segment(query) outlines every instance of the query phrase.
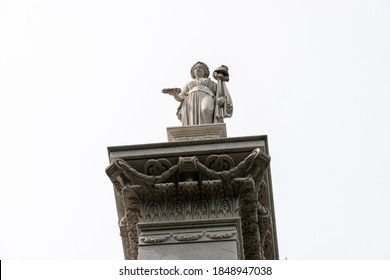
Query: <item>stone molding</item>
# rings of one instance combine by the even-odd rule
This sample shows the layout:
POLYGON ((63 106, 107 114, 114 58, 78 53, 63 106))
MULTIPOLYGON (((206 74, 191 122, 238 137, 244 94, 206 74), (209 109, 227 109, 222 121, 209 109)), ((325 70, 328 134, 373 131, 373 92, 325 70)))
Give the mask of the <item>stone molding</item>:
POLYGON ((226 124, 222 123, 215 124, 197 125, 188 126, 184 126, 168 127, 167 132, 168 141, 171 142, 187 141, 202 140, 213 139, 226 138, 227 136, 226 128, 226 124))
POLYGON ((207 232, 180 235, 173 233, 151 237, 139 236, 138 223, 146 223, 167 222, 173 225, 191 221, 206 221, 230 218, 239 218, 242 236, 243 259, 278 259, 273 211, 272 192, 269 185, 270 181, 269 165, 270 159, 263 147, 255 147, 250 151, 237 153, 233 150, 225 150, 221 153, 157 158, 133 159, 117 157, 112 158, 110 166, 105 170, 113 183, 118 197, 119 226, 123 242, 126 259, 137 259, 139 244, 152 244, 168 242, 186 242, 200 240, 222 240, 234 236, 234 232, 211 233, 207 232))

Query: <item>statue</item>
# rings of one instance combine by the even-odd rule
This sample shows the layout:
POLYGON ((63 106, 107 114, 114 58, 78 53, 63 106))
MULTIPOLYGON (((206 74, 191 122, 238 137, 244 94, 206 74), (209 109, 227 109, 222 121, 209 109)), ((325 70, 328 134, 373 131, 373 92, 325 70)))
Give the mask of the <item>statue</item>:
POLYGON ((202 62, 196 62, 191 69, 191 76, 193 80, 187 83, 182 90, 178 88, 164 88, 162 92, 173 96, 180 104, 177 110, 177 116, 181 121, 183 126, 219 123, 223 123, 223 119, 232 116, 233 110, 232 100, 225 84, 229 79, 228 67, 224 65, 220 66, 212 73, 217 82, 212 81, 209 77, 210 72, 208 66, 202 62))

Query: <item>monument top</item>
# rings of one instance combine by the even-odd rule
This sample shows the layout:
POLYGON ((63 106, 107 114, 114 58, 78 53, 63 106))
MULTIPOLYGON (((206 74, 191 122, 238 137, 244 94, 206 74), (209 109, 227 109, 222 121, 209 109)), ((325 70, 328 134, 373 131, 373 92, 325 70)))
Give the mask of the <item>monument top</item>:
POLYGON ((227 138, 224 118, 231 117, 233 110, 232 100, 226 86, 229 79, 228 67, 223 65, 217 68, 212 75, 216 82, 209 78, 210 72, 208 66, 202 62, 196 62, 190 70, 192 80, 182 88, 164 88, 162 92, 173 96, 180 104, 177 114, 183 126, 167 127, 168 143, 147 144, 134 146, 108 147, 110 164, 105 171, 113 183, 125 258, 135 260, 182 259, 218 259, 265 260, 278 259, 278 252, 270 171, 268 167, 270 162, 266 136, 255 136, 227 138))
POLYGON ((233 112, 233 103, 226 85, 229 80, 228 66, 222 65, 213 72, 213 77, 217 82, 212 81, 209 77, 210 73, 208 66, 202 62, 197 62, 192 67, 190 72, 193 80, 187 83, 182 89, 178 88, 164 88, 162 92, 173 96, 180 104, 177 110, 177 115, 183 126, 198 125, 218 123, 223 123, 224 118, 231 117, 233 112))

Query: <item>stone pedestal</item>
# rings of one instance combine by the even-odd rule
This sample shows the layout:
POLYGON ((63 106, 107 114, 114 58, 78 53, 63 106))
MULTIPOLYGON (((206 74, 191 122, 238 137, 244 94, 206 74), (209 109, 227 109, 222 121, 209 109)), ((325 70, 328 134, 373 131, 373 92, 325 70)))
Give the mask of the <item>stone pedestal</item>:
POLYGON ((114 185, 119 221, 119 226, 123 244, 125 259, 278 259, 278 254, 271 180, 269 165, 270 160, 266 136, 252 136, 248 137, 208 139, 139 145, 112 147, 108 148, 110 164, 105 171, 114 185))
POLYGON ((220 123, 221 124, 198 125, 188 126, 184 126, 168 127, 167 130, 168 141, 171 142, 183 141, 211 139, 226 138, 227 136, 226 128, 226 124, 220 123))

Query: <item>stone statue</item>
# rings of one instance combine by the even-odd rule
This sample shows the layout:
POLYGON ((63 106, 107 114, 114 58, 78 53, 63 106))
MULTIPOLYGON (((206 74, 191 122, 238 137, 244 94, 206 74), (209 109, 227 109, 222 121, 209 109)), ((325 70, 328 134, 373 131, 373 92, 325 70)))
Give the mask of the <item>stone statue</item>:
POLYGON ((162 92, 173 96, 180 104, 177 110, 177 116, 181 121, 183 126, 219 123, 223 123, 223 119, 232 116, 233 110, 232 100, 225 84, 229 79, 228 67, 224 65, 220 66, 213 73, 213 77, 217 80, 217 84, 209 78, 210 71, 207 65, 202 62, 196 62, 191 69, 191 76, 193 80, 187 83, 182 90, 178 88, 164 88, 162 92))

